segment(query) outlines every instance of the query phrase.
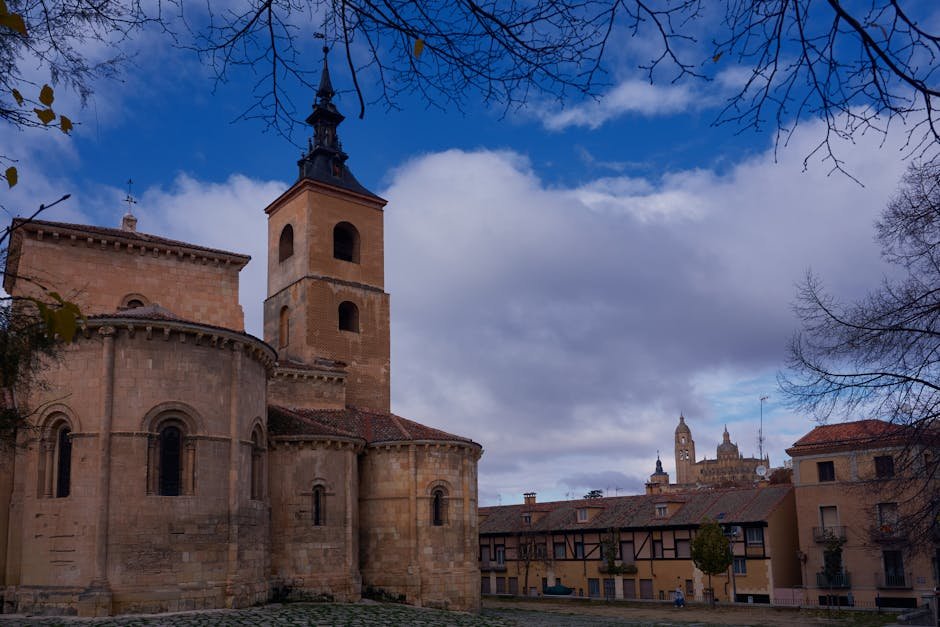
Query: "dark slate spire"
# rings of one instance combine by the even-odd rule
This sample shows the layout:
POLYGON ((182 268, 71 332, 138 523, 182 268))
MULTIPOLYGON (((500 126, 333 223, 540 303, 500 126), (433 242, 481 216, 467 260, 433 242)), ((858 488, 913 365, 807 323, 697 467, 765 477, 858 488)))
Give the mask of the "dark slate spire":
POLYGON ((327 59, 328 47, 324 46, 323 51, 324 55, 323 70, 312 113, 307 117, 306 122, 313 127, 313 136, 308 142, 308 150, 298 162, 299 170, 299 180, 309 179, 369 196, 375 196, 357 181, 346 164, 348 156, 343 150, 336 128, 345 118, 338 110, 332 100, 335 94, 330 77, 327 59))

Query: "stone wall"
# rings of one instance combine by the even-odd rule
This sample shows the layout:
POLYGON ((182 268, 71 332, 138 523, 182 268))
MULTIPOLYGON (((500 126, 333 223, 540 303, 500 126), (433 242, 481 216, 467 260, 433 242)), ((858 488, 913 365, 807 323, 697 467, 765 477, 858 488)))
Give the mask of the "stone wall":
MULTIPOLYGON (((243 313, 238 301, 238 275, 243 263, 178 254, 164 247, 155 251, 104 244, 99 241, 88 241, 54 238, 47 234, 40 239, 34 232, 25 231, 19 252, 18 275, 28 277, 77 304, 85 315, 113 313, 121 307, 127 295, 135 295, 148 304, 156 303, 184 319, 237 330, 244 330, 243 313)), ((15 295, 41 295, 35 285, 22 281, 16 283, 15 295)))
POLYGON ((481 451, 476 445, 441 443, 415 443, 411 444, 369 446, 361 459, 360 528, 363 587, 394 595, 403 595, 409 603, 467 611, 479 611, 479 584, 476 461, 481 451), (444 525, 432 525, 432 491, 437 488, 444 489, 446 508, 444 525))
POLYGON ((360 598, 359 553, 358 472, 357 455, 362 442, 331 439, 288 440, 275 438, 270 455, 270 480, 273 535, 271 544, 272 584, 276 598, 325 598, 340 601, 355 601, 360 598), (322 517, 320 526, 315 523, 313 512, 313 494, 316 487, 323 488, 322 517))

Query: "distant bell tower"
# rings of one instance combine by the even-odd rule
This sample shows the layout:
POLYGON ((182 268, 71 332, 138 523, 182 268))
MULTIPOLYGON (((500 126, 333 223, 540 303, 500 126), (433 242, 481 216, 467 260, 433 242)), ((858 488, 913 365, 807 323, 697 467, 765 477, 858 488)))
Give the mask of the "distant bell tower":
POLYGON ((308 142, 308 148, 298 161, 299 177, 295 184, 264 210, 268 216, 268 289, 264 307, 264 340, 277 349, 281 364, 312 365, 323 359, 345 363, 347 373, 345 395, 347 406, 388 412, 390 403, 389 295, 384 291, 384 243, 383 208, 387 202, 362 186, 351 172, 336 129, 344 119, 332 100, 335 94, 331 83, 326 56, 328 48, 324 47, 324 64, 316 100, 306 122, 313 127, 313 136, 308 142))
POLYGON ((685 422, 684 416, 680 414, 679 423, 675 430, 675 447, 676 481, 679 484, 689 484, 695 482, 694 472, 695 456, 695 445, 691 435, 690 429, 685 422))

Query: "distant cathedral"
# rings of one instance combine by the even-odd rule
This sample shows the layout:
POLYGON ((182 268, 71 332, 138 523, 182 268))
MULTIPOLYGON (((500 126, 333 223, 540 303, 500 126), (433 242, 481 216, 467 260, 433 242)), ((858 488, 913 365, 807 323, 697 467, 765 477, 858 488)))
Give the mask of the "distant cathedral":
POLYGON ((675 443, 676 483, 670 484, 668 474, 663 470, 661 460, 657 459, 656 468, 647 485, 647 493, 660 493, 700 488, 733 487, 753 484, 762 479, 757 473, 759 467, 769 468, 769 457, 760 458, 746 457, 740 454, 737 444, 731 442, 729 433, 726 426, 723 435, 723 442, 717 446, 715 459, 704 459, 696 462, 695 445, 689 426, 686 424, 684 416, 680 415, 678 425, 675 430, 675 443))

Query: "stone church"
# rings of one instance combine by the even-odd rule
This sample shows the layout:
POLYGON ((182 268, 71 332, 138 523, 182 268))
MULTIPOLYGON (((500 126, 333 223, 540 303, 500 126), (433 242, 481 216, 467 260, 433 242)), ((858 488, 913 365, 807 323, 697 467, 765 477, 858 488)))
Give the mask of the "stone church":
POLYGON ((3 611, 92 615, 246 606, 280 597, 355 601, 366 593, 424 606, 474 611, 479 610, 477 463, 482 451, 478 443, 390 414, 389 294, 384 291, 383 200, 363 187, 351 173, 336 129, 344 119, 336 107, 326 64, 309 122, 314 133, 294 184, 268 206, 268 272, 263 341, 244 332, 238 297, 239 274, 248 256, 144 234, 128 213, 120 228, 16 220, 3 287, 13 296, 34 296, 39 284, 77 302, 86 318, 79 333, 44 370, 43 386, 17 392, 17 402, 34 411, 33 429, 21 430, 17 446, 0 450, 0 568, 3 611))

